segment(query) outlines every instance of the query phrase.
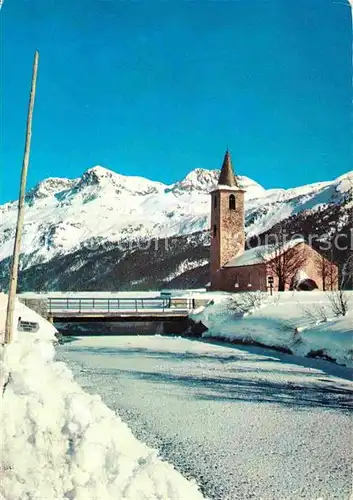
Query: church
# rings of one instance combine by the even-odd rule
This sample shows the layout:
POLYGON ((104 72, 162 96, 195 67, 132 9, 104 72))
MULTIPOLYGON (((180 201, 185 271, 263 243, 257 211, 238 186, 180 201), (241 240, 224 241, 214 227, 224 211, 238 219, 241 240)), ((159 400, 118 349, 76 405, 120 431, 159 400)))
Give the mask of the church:
POLYGON ((245 191, 239 184, 234 172, 228 149, 225 154, 217 186, 211 193, 211 234, 210 279, 209 289, 229 292, 260 291, 267 291, 270 287, 277 292, 291 289, 306 290, 318 289, 323 290, 337 289, 338 279, 338 269, 336 265, 328 260, 305 242, 303 238, 294 238, 288 239, 283 235, 275 235, 275 243, 246 249, 245 224, 245 191))

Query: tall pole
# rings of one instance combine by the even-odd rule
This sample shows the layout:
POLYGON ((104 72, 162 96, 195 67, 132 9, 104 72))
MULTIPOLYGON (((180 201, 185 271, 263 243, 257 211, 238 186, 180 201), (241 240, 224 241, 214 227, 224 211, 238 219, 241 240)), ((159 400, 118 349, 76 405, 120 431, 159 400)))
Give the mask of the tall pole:
POLYGON ((26 184, 28 167, 30 154, 30 150, 32 131, 32 119, 35 99, 38 64, 39 55, 37 50, 34 57, 32 79, 27 121, 25 147, 23 161, 18 206, 18 214, 13 253, 9 286, 7 312, 5 328, 5 343, 8 344, 12 341, 13 333, 14 308, 17 288, 18 274, 19 259, 21 239, 24 215, 24 207, 26 184))

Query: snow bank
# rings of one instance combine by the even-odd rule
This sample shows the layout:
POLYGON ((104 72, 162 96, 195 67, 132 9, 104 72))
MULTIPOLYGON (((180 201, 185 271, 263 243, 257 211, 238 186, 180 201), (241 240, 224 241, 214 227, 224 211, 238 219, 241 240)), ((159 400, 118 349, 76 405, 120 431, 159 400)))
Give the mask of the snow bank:
MULTIPOLYGON (((65 364, 54 361, 54 327, 24 306, 17 302, 16 323, 19 315, 24 320, 38 321, 41 326, 36 334, 16 332, 15 340, 8 347, 1 347, 0 357, 3 394, 1 413, 0 443, 1 447, 1 471, 0 494, 7 500, 41 500, 45 498, 59 500, 148 500, 178 500, 203 498, 195 483, 187 480, 170 465, 159 458, 157 452, 138 441, 118 416, 104 405, 99 397, 86 394, 75 382, 72 374, 65 364)), ((7 297, 0 293, 0 333, 3 335, 7 297)))
MULTIPOLYGON (((352 367, 353 341, 353 292, 347 292, 350 298, 348 314, 344 317, 334 318, 327 293, 317 291, 313 292, 284 292, 272 297, 264 293, 259 304, 253 307, 249 307, 247 312, 237 312, 235 306, 231 306, 232 294, 221 294, 214 298, 214 303, 193 316, 194 321, 200 321, 209 329, 202 336, 234 341, 255 342, 265 345, 288 349, 294 354, 305 356, 318 351, 334 359, 339 363, 352 367)), ((242 294, 233 294, 237 302, 241 301, 242 294)))

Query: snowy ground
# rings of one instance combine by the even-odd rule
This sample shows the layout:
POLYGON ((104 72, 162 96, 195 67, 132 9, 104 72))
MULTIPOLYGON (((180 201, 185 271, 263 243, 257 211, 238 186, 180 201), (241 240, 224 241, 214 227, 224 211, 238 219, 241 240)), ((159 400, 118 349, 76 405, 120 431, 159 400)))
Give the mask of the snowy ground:
MULTIPOLYGON (((47 297, 56 298, 68 297, 71 298, 129 298, 133 299, 137 298, 156 298, 161 296, 161 290, 152 290, 150 291, 122 291, 118 292, 106 291, 99 291, 61 292, 54 291, 41 293, 35 292, 25 292, 18 295, 22 298, 49 298, 47 297)), ((210 296, 207 294, 205 289, 191 289, 189 290, 165 290, 165 293, 178 297, 198 297, 204 299, 210 296)), ((213 297, 212 293, 210 297, 213 297)))
POLYGON ((269 346, 283 347, 300 356, 305 356, 313 352, 320 350, 341 364, 353 367, 353 292, 347 290, 346 294, 348 301, 348 314, 343 317, 335 317, 330 300, 330 293, 317 291, 313 292, 285 292, 271 296, 265 293, 235 294, 215 293, 211 296, 215 304, 194 312, 193 319, 201 322, 209 329, 203 336, 234 341, 254 341, 269 346), (240 314, 236 311, 239 304, 243 305, 257 299, 258 303, 247 308, 247 312, 240 314))
POLYGON ((108 406, 119 413, 140 440, 160 449, 163 456, 173 463, 185 476, 195 477, 206 495, 217 500, 244 500, 253 498, 266 500, 331 499, 348 500, 352 492, 353 426, 349 411, 353 387, 350 370, 322 360, 307 359, 258 348, 228 346, 177 338, 136 336, 132 337, 99 337, 83 338, 57 348, 59 358, 68 362, 81 385, 92 394, 99 393, 108 406))
MULTIPOLYGON (((196 484, 187 480, 168 463, 161 461, 156 451, 137 440, 122 419, 103 404, 99 396, 86 394, 73 379, 72 374, 64 363, 54 362, 54 327, 23 305, 18 303, 16 307, 14 340, 9 346, 0 346, 0 389, 2 393, 0 432, 0 500, 199 500, 203 498, 196 484), (17 331, 17 321, 19 316, 25 321, 37 322, 40 329, 35 333, 26 333, 17 331)), ((3 335, 7 297, 0 293, 0 339, 3 335)))

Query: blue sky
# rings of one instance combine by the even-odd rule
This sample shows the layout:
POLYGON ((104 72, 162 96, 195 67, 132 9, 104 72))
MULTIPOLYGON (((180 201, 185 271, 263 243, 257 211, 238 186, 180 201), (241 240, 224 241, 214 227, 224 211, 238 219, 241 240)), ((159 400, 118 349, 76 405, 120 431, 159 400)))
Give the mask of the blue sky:
POLYGON ((352 56, 351 13, 344 0, 219 0, 171 1, 65 0, 5 0, 2 12, 2 152, 1 157, 2 185, 0 202, 16 199, 23 153, 25 126, 33 53, 38 48, 40 59, 28 187, 49 176, 76 177, 97 163, 123 174, 141 175, 168 183, 179 180, 196 167, 219 168, 227 144, 230 149, 237 173, 247 175, 267 187, 288 187, 333 178, 353 168, 352 133, 352 56))

